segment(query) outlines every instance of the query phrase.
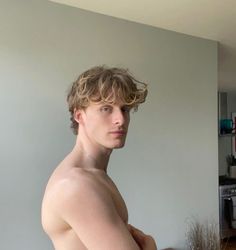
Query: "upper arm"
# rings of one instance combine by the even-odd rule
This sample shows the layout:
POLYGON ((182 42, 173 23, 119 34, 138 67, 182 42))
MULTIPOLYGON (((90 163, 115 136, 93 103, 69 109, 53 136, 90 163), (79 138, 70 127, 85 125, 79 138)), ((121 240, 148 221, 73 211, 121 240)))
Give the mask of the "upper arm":
POLYGON ((61 199, 59 204, 62 217, 72 228, 86 247, 89 249, 98 250, 139 250, 139 248, 129 232, 125 224, 120 217, 116 209, 110 193, 103 187, 95 186, 94 183, 85 182, 78 185, 68 184, 69 186, 61 199))

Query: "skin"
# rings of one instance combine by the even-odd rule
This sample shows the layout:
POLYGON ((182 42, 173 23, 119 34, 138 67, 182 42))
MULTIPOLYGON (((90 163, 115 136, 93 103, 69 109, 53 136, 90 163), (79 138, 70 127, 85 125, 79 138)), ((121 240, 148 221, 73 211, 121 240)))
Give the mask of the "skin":
POLYGON ((74 148, 59 165, 52 174, 47 185, 42 205, 42 224, 45 231, 51 239, 56 250, 83 250, 87 249, 92 250, 157 250, 155 242, 152 237, 145 234, 138 229, 128 224, 128 212, 124 201, 115 184, 107 174, 107 169, 109 158, 113 149, 120 148, 124 146, 130 119, 129 108, 121 104, 108 105, 103 103, 92 103, 84 110, 75 110, 74 118, 79 124, 78 134, 74 148))

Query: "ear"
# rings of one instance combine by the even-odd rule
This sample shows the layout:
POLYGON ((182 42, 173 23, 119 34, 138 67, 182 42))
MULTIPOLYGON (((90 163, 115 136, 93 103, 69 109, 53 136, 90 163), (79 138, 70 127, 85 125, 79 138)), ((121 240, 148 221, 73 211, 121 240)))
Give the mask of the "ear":
POLYGON ((79 109, 74 109, 74 112, 73 116, 75 121, 79 123, 77 124, 82 124, 83 122, 82 114, 83 110, 79 109))

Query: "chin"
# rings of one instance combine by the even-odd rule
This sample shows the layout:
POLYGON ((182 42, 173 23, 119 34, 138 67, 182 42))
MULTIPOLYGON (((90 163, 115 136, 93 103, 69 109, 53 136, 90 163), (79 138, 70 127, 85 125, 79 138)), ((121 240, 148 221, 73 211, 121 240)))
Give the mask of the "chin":
POLYGON ((107 143, 106 147, 110 149, 116 149, 123 148, 125 145, 125 140, 117 140, 109 143, 107 143))
POLYGON ((125 142, 121 143, 120 143, 113 146, 114 150, 115 149, 123 148, 125 146, 125 142))
POLYGON ((123 145, 115 146, 112 148, 116 149, 123 148, 124 147, 124 143, 123 145))
POLYGON ((105 147, 109 149, 116 149, 123 148, 125 144, 124 142, 120 143, 107 144, 105 147))

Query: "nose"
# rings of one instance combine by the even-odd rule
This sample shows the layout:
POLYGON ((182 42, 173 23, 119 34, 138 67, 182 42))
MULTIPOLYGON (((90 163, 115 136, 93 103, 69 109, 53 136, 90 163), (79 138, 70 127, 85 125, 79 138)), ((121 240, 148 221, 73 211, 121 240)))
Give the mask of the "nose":
POLYGON ((127 119, 125 115, 122 111, 123 110, 117 109, 114 113, 113 122, 114 124, 119 125, 120 125, 120 126, 125 124, 126 120, 127 119))

